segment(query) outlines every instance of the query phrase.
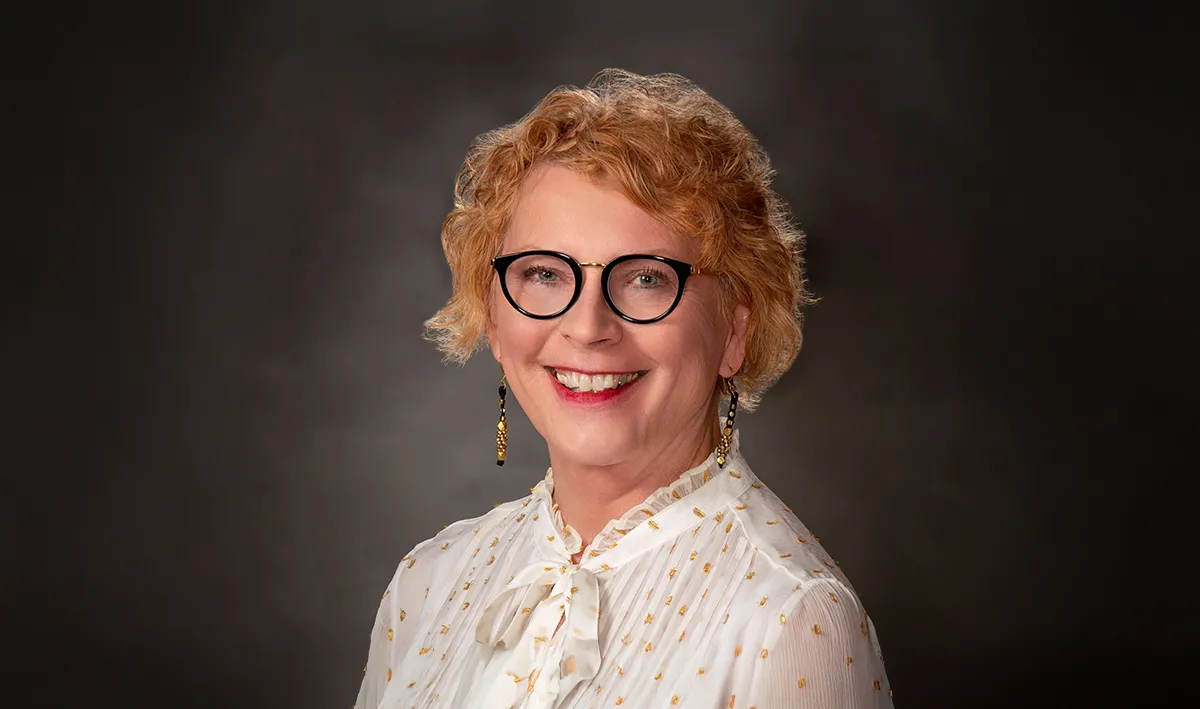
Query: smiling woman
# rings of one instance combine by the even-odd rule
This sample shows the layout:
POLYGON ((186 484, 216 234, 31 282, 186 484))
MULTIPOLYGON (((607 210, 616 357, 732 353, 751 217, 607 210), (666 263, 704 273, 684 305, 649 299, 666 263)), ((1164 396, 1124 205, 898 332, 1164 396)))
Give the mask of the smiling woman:
POLYGON ((573 708, 625 705, 637 707, 884 707, 892 704, 874 626, 845 577, 817 540, 748 467, 733 429, 737 410, 751 407, 794 360, 800 345, 800 310, 808 301, 800 258, 801 237, 771 186, 768 158, 736 117, 704 92, 678 75, 640 76, 612 69, 601 73, 585 88, 557 88, 520 121, 482 136, 467 156, 441 237, 455 282, 451 301, 426 325, 450 358, 464 360, 485 342, 502 369, 498 462, 505 460, 504 398, 509 387, 546 443, 550 467, 529 495, 448 527, 406 554, 380 603, 357 707, 573 708))
MULTIPOLYGON (((673 479, 708 456, 717 440, 716 377, 732 377, 743 360, 748 307, 739 303, 732 318, 722 317, 717 279, 699 276, 684 283, 670 263, 688 275, 700 252, 697 239, 680 236, 625 197, 619 186, 553 163, 534 167, 523 183, 501 246, 502 263, 515 256, 514 266, 532 260, 530 269, 493 282, 487 340, 521 405, 548 444, 551 464, 561 489, 584 479, 608 478, 606 498, 615 492, 626 500, 604 500, 605 519, 572 521, 581 532, 596 531, 607 521, 673 479), (640 374, 624 387, 595 392, 594 380, 640 374), (553 317, 531 317, 517 308, 543 306, 553 317), (564 386, 558 375, 579 381, 578 388, 564 386), (539 251, 565 254, 563 259, 536 255, 539 251), (509 303, 496 289, 507 291, 509 303), (645 319, 633 325, 631 316, 645 319)), ((575 502, 565 489, 557 502, 567 511, 575 502)))

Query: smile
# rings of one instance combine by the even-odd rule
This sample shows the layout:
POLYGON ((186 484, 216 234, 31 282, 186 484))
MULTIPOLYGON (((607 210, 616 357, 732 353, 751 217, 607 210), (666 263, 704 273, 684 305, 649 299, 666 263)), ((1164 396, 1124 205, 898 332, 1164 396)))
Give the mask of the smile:
POLYGON ((594 392, 616 389, 626 385, 642 376, 646 372, 602 373, 587 374, 569 370, 557 370, 553 368, 547 368, 562 386, 575 393, 594 392))

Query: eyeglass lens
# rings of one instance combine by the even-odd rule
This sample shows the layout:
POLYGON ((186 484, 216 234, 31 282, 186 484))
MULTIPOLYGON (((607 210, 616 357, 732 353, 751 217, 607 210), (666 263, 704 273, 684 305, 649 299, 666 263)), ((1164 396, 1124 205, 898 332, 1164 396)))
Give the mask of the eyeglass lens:
MULTIPOLYGON (((609 296, 616 309, 626 316, 638 320, 649 320, 661 316, 671 308, 679 293, 679 277, 670 266, 652 259, 630 259, 619 263, 610 271, 607 286, 609 296)), ((576 289, 575 275, 570 265, 559 257, 548 255, 526 255, 512 262, 506 272, 506 284, 510 297, 522 309, 537 316, 551 316, 562 312, 570 303, 576 289)))

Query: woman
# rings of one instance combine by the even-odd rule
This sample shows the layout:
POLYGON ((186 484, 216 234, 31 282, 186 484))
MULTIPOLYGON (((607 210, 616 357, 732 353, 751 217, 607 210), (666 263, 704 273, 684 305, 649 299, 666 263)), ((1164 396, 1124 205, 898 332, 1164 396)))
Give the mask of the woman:
POLYGON ((505 396, 510 388, 547 444, 550 468, 529 495, 449 526, 405 555, 381 602, 356 707, 588 708, 621 705, 636 707, 890 707, 890 691, 872 624, 843 574, 813 536, 752 472, 740 451, 734 421, 792 363, 801 342, 800 308, 809 301, 800 264, 800 235, 771 189, 769 160, 738 119, 708 95, 677 75, 641 76, 610 69, 583 89, 558 88, 521 121, 481 137, 466 159, 442 236, 455 287, 449 303, 426 324, 447 355, 463 361, 485 339, 502 370, 496 461, 503 465, 506 445, 505 396))

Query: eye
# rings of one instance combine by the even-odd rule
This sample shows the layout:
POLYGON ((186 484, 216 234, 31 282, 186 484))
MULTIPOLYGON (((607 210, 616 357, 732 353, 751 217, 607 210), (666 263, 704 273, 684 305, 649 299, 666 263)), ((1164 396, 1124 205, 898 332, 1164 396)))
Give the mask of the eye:
POLYGON ((556 271, 544 267, 534 266, 525 270, 523 274, 523 279, 531 282, 547 284, 553 283, 559 280, 560 276, 556 271))
POLYGON ((633 286, 641 288, 657 288, 664 284, 667 280, 667 276, 660 271, 649 268, 643 268, 634 274, 631 283, 633 286))

